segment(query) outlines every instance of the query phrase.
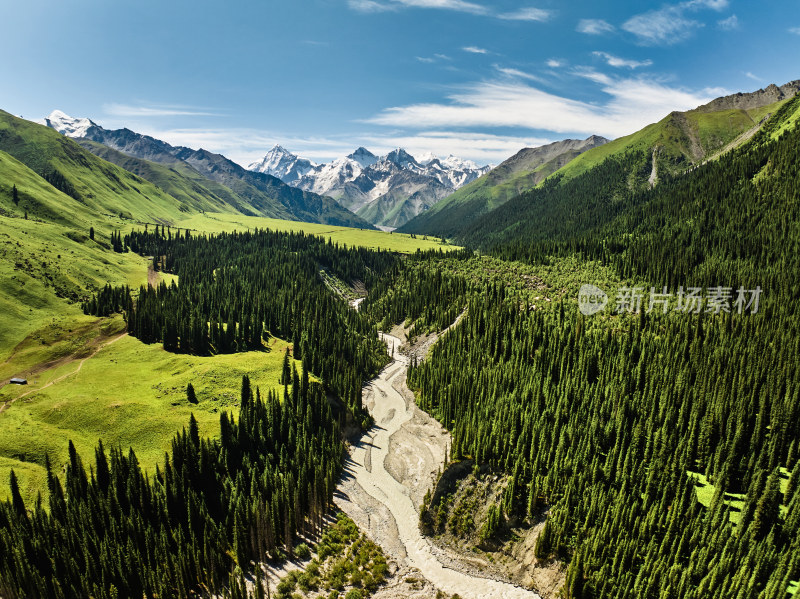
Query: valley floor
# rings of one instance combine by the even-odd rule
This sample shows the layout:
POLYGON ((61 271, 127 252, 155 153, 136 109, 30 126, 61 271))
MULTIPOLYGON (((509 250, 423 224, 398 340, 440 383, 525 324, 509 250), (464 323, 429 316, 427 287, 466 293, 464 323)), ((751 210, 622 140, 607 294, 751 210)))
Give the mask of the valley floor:
POLYGON ((393 353, 394 360, 365 389, 365 403, 375 420, 375 425, 353 448, 335 498, 336 505, 349 516, 400 565, 400 572, 389 585, 378 592, 375 597, 387 599, 412 596, 434 597, 437 589, 450 594, 456 593, 465 599, 503 598, 537 599, 539 595, 508 582, 486 578, 438 550, 419 530, 417 507, 445 462, 449 436, 439 424, 416 407, 413 395, 404 382, 409 359, 398 352, 403 341, 397 337, 383 333, 383 338, 393 353), (414 591, 398 587, 409 584, 415 585, 414 591))

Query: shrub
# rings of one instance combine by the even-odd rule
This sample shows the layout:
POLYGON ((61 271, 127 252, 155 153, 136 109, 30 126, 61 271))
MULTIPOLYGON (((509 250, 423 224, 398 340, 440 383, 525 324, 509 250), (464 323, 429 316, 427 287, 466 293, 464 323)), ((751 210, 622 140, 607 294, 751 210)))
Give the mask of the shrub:
POLYGON ((299 558, 303 560, 310 558, 311 554, 309 547, 304 543, 300 543, 295 549, 295 555, 299 558))

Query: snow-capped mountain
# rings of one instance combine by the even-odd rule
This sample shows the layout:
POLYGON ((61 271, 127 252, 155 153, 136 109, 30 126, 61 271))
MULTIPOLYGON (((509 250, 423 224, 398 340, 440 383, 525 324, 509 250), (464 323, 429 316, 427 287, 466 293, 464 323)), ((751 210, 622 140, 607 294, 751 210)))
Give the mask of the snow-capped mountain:
POLYGON ((73 118, 59 110, 54 110, 48 117, 35 121, 38 123, 54 129, 67 137, 80 138, 85 137, 89 128, 97 125, 88 118, 73 118))
POLYGON ((275 145, 265 156, 262 161, 251 164, 248 169, 254 171, 270 174, 279 178, 284 181, 287 179, 291 180, 298 179, 314 169, 317 165, 311 161, 297 157, 279 145, 275 145))
POLYGON ((250 165, 249 169, 272 175, 293 186, 337 199, 342 205, 373 223, 381 226, 396 227, 424 211, 457 189, 489 171, 489 166, 480 167, 474 162, 451 156, 441 159, 429 152, 416 158, 401 147, 379 157, 363 147, 346 156, 325 164, 317 165, 276 145, 267 154, 263 160, 250 165))

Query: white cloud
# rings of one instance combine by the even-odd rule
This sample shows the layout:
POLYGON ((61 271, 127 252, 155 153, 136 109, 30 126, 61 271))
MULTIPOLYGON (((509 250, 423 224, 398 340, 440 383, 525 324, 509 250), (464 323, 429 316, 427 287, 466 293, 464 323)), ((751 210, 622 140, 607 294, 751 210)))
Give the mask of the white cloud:
POLYGON ((542 22, 549 20, 552 16, 552 11, 538 8, 529 7, 527 8, 521 8, 515 12, 497 14, 498 18, 506 20, 535 21, 542 22))
POLYGON ((557 133, 597 134, 614 137, 631 133, 650 123, 657 121, 673 110, 686 110, 712 100, 711 90, 690 91, 669 87, 659 82, 644 78, 613 78, 587 69, 580 75, 599 84, 607 97, 606 102, 597 104, 579 101, 545 92, 522 82, 488 81, 475 83, 452 95, 444 103, 423 103, 388 108, 369 120, 373 124, 417 129, 459 127, 513 127, 557 133))
POLYGON ((450 57, 444 54, 436 53, 429 57, 417 56, 415 57, 417 61, 424 63, 429 64, 435 63, 443 61, 450 61, 451 59, 450 57))
POLYGON ((546 63, 548 67, 553 68, 559 68, 566 65, 564 64, 567 64, 563 61, 558 59, 550 58, 552 59, 548 59, 546 63))
POLYGON ((502 67, 500 65, 494 64, 494 68, 499 72, 510 77, 523 79, 540 82, 545 82, 542 78, 537 76, 514 68, 502 67))
POLYGON ((601 19, 581 19, 578 23, 576 30, 581 33, 595 35, 599 35, 615 31, 615 27, 606 21, 601 19))
POLYGON ((441 9, 483 15, 490 12, 487 8, 481 5, 463 0, 387 0, 380 2, 373 0, 348 0, 348 7, 359 12, 369 13, 393 11, 403 8, 418 8, 441 9))
POLYGON ((639 41, 647 45, 668 44, 676 43, 689 37, 693 29, 704 26, 696 20, 688 19, 683 16, 683 10, 676 6, 667 6, 660 9, 648 12, 632 17, 623 24, 622 28, 638 37, 639 41))
POLYGON ((800 27, 793 27, 788 30, 791 34, 800 35, 800 27))
POLYGON ((112 103, 103 105, 103 109, 106 114, 117 117, 163 117, 186 116, 222 116, 221 114, 212 112, 205 110, 192 107, 164 105, 138 106, 112 103))
POLYGON ((624 67, 626 68, 635 69, 640 67, 644 67, 652 65, 652 60, 648 59, 641 61, 639 61, 621 58, 601 51, 595 51, 593 54, 605 60, 608 65, 613 67, 620 68, 624 67))
POLYGON ((383 12, 396 10, 397 6, 389 4, 377 2, 373 0, 348 0, 348 5, 350 8, 359 12, 370 13, 383 12))
POLYGON ((717 24, 720 29, 727 30, 735 30, 739 28, 739 24, 738 17, 734 14, 729 17, 725 19, 717 21, 717 24))
POLYGON ((763 81, 764 80, 751 72, 750 73, 749 71, 744 73, 745 76, 750 79, 759 82, 763 81))
POLYGON ((479 47, 473 46, 466 46, 462 48, 462 50, 469 53, 480 54, 488 54, 488 50, 479 47))
POLYGON ((689 0, 675 5, 665 5, 658 9, 635 15, 629 19, 622 25, 623 29, 637 36, 640 43, 647 45, 670 45, 687 39, 695 29, 703 27, 704 24, 686 15, 702 9, 709 9, 719 11, 725 9, 728 5, 728 0, 689 0))

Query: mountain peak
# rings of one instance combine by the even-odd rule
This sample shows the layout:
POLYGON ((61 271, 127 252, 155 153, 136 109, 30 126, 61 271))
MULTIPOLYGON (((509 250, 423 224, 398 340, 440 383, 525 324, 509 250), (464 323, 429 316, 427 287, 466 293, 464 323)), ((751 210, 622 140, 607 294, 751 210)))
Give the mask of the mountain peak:
POLYGON ((357 163, 363 168, 373 165, 377 162, 377 157, 363 146, 360 146, 352 153, 347 156, 347 158, 357 163))
POLYGON ((276 144, 269 150, 268 155, 272 154, 273 155, 280 155, 291 156, 295 157, 297 156, 282 146, 278 144, 276 144))
POLYGON ((316 165, 310 161, 299 157, 282 146, 276 143, 266 154, 262 160, 254 162, 248 166, 248 170, 254 171, 271 175, 280 179, 284 182, 295 181, 313 169, 316 165))
POLYGON ((49 116, 37 122, 41 124, 49 127, 68 137, 79 138, 85 137, 89 128, 97 125, 88 118, 74 118, 57 109, 52 111, 49 116))
POLYGON ((406 168, 413 165, 418 165, 416 159, 403 148, 398 148, 386 154, 385 160, 394 164, 402 168, 406 168))

